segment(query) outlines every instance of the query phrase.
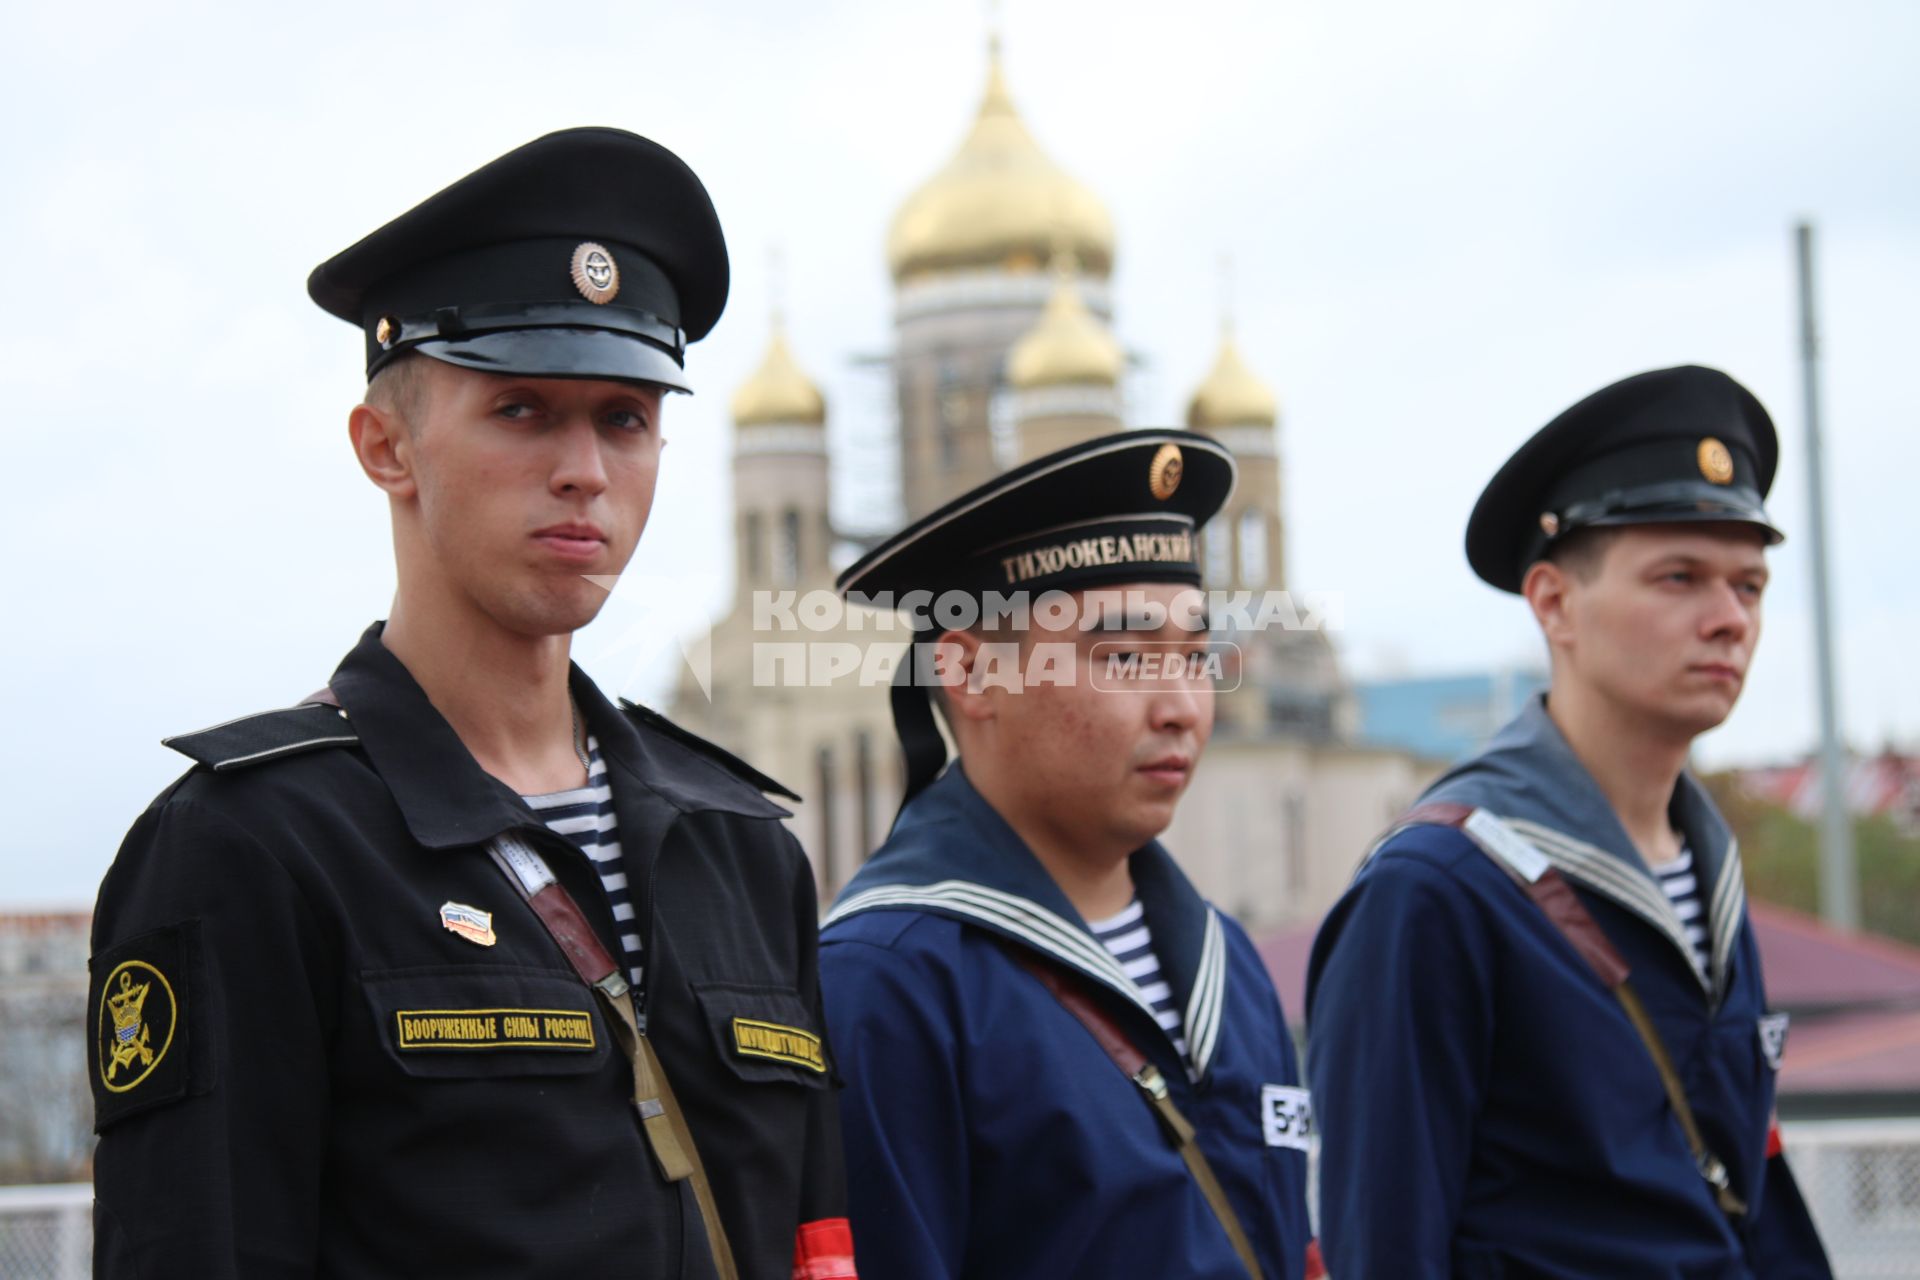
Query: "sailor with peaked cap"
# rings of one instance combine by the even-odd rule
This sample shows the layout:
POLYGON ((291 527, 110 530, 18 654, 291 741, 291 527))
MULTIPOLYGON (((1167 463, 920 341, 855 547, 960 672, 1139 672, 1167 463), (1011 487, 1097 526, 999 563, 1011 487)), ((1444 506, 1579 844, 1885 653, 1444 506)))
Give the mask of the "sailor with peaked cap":
POLYGON ((1684 366, 1631 376, 1580 401, 1528 440, 1486 486, 1467 525, 1466 556, 1480 578, 1526 599, 1551 650, 1552 684, 1480 753, 1443 776, 1377 846, 1318 934, 1309 968, 1309 1068, 1323 1128, 1319 1222, 1333 1275, 1416 1277, 1466 1275, 1828 1277, 1828 1264, 1770 1123, 1787 1017, 1768 1009, 1736 844, 1708 794, 1685 769, 1692 741, 1730 714, 1758 642, 1768 547, 1782 539, 1763 506, 1778 461, 1774 427, 1756 397, 1723 372, 1684 366))
POLYGON ((684 372, 686 344, 706 337, 726 305, 730 265, 719 221, 703 186, 684 161, 659 144, 615 128, 579 128, 551 134, 517 149, 455 183, 317 267, 308 279, 309 294, 324 310, 364 330, 368 379, 410 351, 453 365, 493 373, 643 382, 677 391, 690 391, 684 372))
POLYGON ((612 704, 568 658, 572 633, 596 614, 644 529, 659 471, 663 392, 686 389, 685 346, 710 331, 727 297, 728 260, 716 213, 694 172, 661 145, 615 129, 573 129, 541 138, 486 165, 318 267, 309 283, 314 300, 364 331, 369 389, 348 420, 357 462, 389 501, 399 582, 389 620, 371 626, 322 689, 302 702, 168 740, 195 767, 139 817, 102 885, 94 921, 92 1074, 97 1121, 95 1270, 100 1276, 422 1275, 720 1277, 853 1276, 830 1067, 818 994, 816 903, 809 864, 763 791, 790 792, 641 707, 612 704))
POLYGON ((1171 820, 1212 728, 1212 688, 1196 533, 1229 497, 1235 465, 1217 442, 1180 431, 1138 430, 1095 439, 1023 465, 917 521, 843 573, 846 595, 909 608, 923 629, 892 696, 909 772, 908 797, 887 840, 846 888, 823 929, 822 981, 840 1074, 851 1214, 864 1265, 879 1275, 1008 1279, 1065 1276, 1300 1277, 1308 1248, 1304 1188, 1311 1115, 1276 994, 1246 934, 1200 896, 1156 838, 1171 820), (949 765, 928 698, 949 726, 960 757, 949 765), (1187 1153, 1168 1133, 1198 1131, 1187 1153))

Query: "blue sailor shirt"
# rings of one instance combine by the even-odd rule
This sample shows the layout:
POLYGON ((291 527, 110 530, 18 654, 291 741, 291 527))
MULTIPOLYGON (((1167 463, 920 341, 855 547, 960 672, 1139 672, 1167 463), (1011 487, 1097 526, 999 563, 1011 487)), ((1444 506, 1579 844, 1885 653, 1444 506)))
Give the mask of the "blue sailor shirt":
POLYGON ((1424 799, 1481 809, 1561 872, 1632 970, 1630 979, 1673 1060, 1708 1147, 1723 1160, 1751 1213, 1737 1226, 1721 1210, 1695 1163, 1651 1057, 1617 1000, 1488 850, 1463 830, 1435 825, 1403 826, 1380 845, 1322 926, 1309 964, 1309 1062, 1324 1142, 1320 1173, 1321 1241, 1334 1277, 1627 1277, 1661 1280, 1828 1277, 1828 1266, 1785 1161, 1766 1157, 1777 1064, 1757 947, 1747 916, 1737 847, 1704 791, 1683 775, 1672 812, 1697 856, 1711 949, 1707 975, 1694 969, 1682 925, 1595 785, 1537 700, 1480 756, 1443 777, 1424 799))
POLYGON ((1223 1229, 1138 1088, 1017 957, 1022 949, 1078 975, 1167 1079, 1176 1104, 1191 1122, 1270 1280, 1300 1280, 1308 1237, 1304 1192, 1309 1108, 1278 997, 1247 935, 1203 901, 1157 842, 1133 854, 1131 869, 1166 978, 1184 1015, 1192 1061, 1182 1061, 1142 997, 1012 830, 972 787, 957 764, 908 805, 889 840, 847 888, 823 929, 821 959, 825 1007, 839 1073, 851 1220, 863 1272, 922 1280, 1148 1276, 1243 1280, 1246 1274, 1223 1229))

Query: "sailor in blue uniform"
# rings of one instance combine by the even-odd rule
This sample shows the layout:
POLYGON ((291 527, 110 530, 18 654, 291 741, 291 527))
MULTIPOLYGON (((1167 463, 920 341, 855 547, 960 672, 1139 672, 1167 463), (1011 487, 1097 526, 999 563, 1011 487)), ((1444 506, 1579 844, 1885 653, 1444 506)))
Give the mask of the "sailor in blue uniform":
POLYGON ((1829 1277, 1830 1269, 1770 1124, 1786 1018, 1769 1012, 1735 842, 1707 794, 1684 769, 1692 741, 1731 712, 1758 641, 1768 546, 1781 540, 1762 504, 1776 468, 1776 435, 1763 407, 1746 389, 1719 371, 1686 367, 1639 374, 1595 393, 1552 421, 1514 455, 1483 492, 1467 529, 1468 560, 1486 582, 1526 597, 1552 652, 1552 684, 1480 754, 1446 774, 1378 846, 1319 932, 1309 969, 1309 1073, 1324 1135, 1319 1218, 1330 1273, 1343 1279, 1439 1277, 1829 1277))
POLYGON ((1234 463, 1218 443, 1179 431, 1137 431, 1093 440, 1027 464, 938 510, 867 555, 840 578, 842 592, 874 600, 926 591, 915 621, 927 620, 894 687, 894 711, 909 765, 908 797, 889 838, 844 891, 822 933, 822 986, 839 1074, 853 1235, 868 1273, 921 1280, 1122 1277, 1299 1280, 1309 1244, 1304 1192, 1311 1113, 1277 994, 1246 934, 1199 895, 1159 842, 1211 731, 1212 696, 1195 535, 1231 491, 1234 463), (953 604, 1000 599, 1034 604, 1024 623, 968 625, 953 604), (930 675, 961 758, 948 766, 923 680, 930 675))

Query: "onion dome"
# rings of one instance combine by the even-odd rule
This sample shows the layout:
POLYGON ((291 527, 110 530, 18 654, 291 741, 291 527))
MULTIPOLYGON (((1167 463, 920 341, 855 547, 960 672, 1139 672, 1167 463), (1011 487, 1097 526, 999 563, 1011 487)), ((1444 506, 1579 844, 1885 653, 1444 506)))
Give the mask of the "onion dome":
POLYGON ((1118 342, 1081 299, 1070 256, 1062 254, 1056 258, 1054 289, 1038 323, 1012 347, 1008 361, 1008 379, 1016 388, 1025 389, 1074 384, 1116 385, 1125 359, 1118 342))
POLYGON ((799 367, 786 342, 781 322, 776 317, 766 353, 759 367, 736 391, 731 402, 732 416, 737 426, 780 424, 822 425, 825 420, 825 403, 821 392, 799 367))
POLYGON ((896 283, 931 272, 982 268, 1037 271, 1062 237, 1090 273, 1104 278, 1111 270, 1114 245, 1113 225, 1105 208, 1093 194, 1058 168, 1040 149, 1016 111, 1004 82, 997 40, 990 44, 988 84, 971 131, 947 165, 911 195, 896 214, 888 240, 889 265, 896 283))
POLYGON ((1189 404, 1187 422, 1190 429, 1201 430, 1241 425, 1273 426, 1277 422, 1278 406, 1274 392, 1249 369, 1240 355, 1230 333, 1224 332, 1215 365, 1197 389, 1189 404))

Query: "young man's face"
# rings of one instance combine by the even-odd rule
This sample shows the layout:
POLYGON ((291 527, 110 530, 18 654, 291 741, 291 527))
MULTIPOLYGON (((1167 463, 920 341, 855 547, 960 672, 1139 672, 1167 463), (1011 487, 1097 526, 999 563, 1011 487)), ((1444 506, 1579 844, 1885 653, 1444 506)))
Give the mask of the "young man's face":
POLYGON ((1567 572, 1563 615, 1542 619, 1562 668, 1555 677, 1578 680, 1628 715, 1692 736, 1717 726, 1731 713, 1744 682, 1760 633, 1762 596, 1768 580, 1763 534, 1749 526, 1729 523, 1625 526, 1612 536, 1588 576, 1567 572))
POLYGON ((1064 843, 1097 838, 1100 845, 1136 849, 1168 827, 1209 737, 1214 719, 1214 691, 1207 675, 1185 672, 1177 659, 1206 654, 1208 637, 1200 591, 1172 584, 1138 584, 1107 591, 1157 607, 1158 616, 1126 616, 1121 609, 1099 610, 1095 629, 1030 630, 1019 645, 1028 672, 1044 646, 1073 666, 1058 682, 1027 680, 1019 690, 993 689, 992 769, 1027 821, 1045 824, 1064 843), (1151 657, 1155 673, 1143 674, 1139 663, 1126 675, 1128 654, 1151 657))
POLYGON ((427 381, 410 434, 419 523, 429 563, 446 591, 463 597, 510 631, 531 637, 576 631, 596 615, 609 593, 585 575, 618 575, 626 567, 645 526, 653 499, 662 444, 660 388, 619 382, 492 375, 428 359, 422 368, 427 381))

